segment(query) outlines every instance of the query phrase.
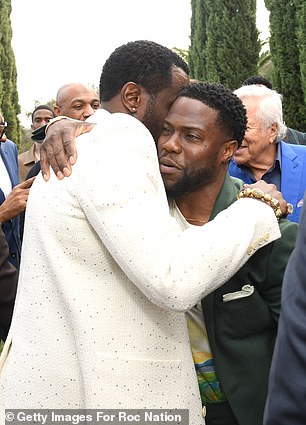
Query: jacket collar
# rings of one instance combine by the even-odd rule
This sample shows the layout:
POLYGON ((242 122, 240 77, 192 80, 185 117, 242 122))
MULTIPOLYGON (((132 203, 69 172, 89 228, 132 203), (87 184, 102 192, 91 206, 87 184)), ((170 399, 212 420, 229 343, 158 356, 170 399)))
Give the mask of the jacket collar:
POLYGON ((230 205, 236 200, 237 193, 242 189, 243 184, 242 180, 236 178, 230 177, 229 173, 227 172, 222 186, 215 203, 209 222, 210 221, 215 218, 217 214, 225 209, 230 205))

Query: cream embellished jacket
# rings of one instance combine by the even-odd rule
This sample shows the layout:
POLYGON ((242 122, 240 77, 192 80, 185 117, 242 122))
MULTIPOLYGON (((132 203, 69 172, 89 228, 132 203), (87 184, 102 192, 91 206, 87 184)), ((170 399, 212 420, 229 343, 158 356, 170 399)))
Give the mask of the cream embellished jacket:
POLYGON ((254 250, 248 250, 261 238, 264 245, 280 237, 278 225, 271 208, 260 202, 250 199, 239 200, 207 225, 182 231, 178 223, 169 214, 168 204, 159 170, 155 144, 149 132, 137 119, 124 114, 110 114, 102 109, 94 114, 97 124, 93 131, 80 137, 78 141, 78 159, 71 176, 59 182, 54 176, 46 183, 39 175, 31 189, 27 207, 21 269, 16 304, 10 332, 0 360, 0 421, 5 408, 100 408, 104 409, 149 408, 189 408, 191 425, 203 423, 199 394, 189 344, 184 311, 191 308, 199 300, 229 279, 248 259, 254 250))

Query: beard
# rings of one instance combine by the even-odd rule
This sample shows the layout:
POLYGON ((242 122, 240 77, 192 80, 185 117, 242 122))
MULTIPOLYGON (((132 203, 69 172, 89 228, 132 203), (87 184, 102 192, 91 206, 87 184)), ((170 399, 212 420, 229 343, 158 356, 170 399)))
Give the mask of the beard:
POLYGON ((148 103, 143 117, 142 122, 147 128, 150 132, 156 144, 161 134, 163 126, 163 123, 158 122, 158 120, 156 114, 156 109, 155 100, 154 96, 151 96, 148 101, 148 103))
POLYGON ((177 182, 170 186, 166 187, 166 191, 168 198, 173 199, 180 197, 185 194, 195 192, 204 186, 210 183, 212 179, 214 173, 215 167, 213 164, 210 168, 204 168, 193 171, 189 171, 185 168, 181 178, 177 182))

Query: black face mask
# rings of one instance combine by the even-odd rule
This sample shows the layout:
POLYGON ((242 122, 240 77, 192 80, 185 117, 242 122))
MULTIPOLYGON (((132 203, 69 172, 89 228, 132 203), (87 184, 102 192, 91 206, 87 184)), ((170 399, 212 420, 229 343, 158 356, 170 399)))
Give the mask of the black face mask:
POLYGON ((44 141, 45 135, 46 125, 43 126, 38 128, 32 132, 31 139, 34 141, 42 143, 43 139, 44 141))

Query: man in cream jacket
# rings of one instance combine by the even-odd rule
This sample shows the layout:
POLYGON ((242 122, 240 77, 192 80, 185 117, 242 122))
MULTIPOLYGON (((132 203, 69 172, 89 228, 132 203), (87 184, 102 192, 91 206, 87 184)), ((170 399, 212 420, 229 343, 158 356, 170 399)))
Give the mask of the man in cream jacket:
POLYGON ((0 386, 1 418, 5 408, 138 409, 189 409, 190 424, 197 425, 204 422, 188 337, 184 312, 196 304, 198 300, 228 280, 256 249, 278 238, 280 234, 273 210, 264 203, 251 199, 241 199, 202 228, 193 228, 183 231, 169 213, 168 203, 160 173, 154 140, 159 136, 164 118, 180 87, 188 83, 188 68, 181 58, 168 49, 153 42, 136 41, 117 48, 104 65, 100 82, 100 90, 103 109, 93 115, 97 124, 93 131, 78 138, 78 159, 71 176, 60 181, 53 175, 48 183, 37 177, 28 200, 21 271, 16 303, 12 324, 1 359, 0 386))

